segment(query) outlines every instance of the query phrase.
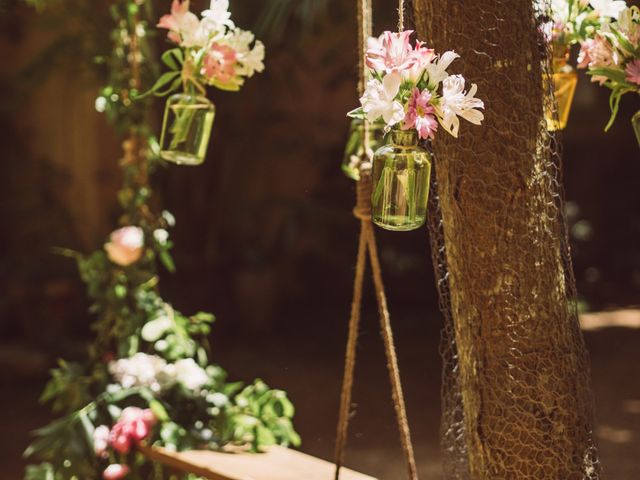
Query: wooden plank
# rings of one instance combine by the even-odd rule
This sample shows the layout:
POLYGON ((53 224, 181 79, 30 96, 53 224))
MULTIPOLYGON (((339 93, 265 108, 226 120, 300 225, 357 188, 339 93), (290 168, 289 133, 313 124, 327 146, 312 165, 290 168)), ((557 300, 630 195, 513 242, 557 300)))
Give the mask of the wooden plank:
MULTIPOLYGON (((265 453, 258 454, 242 453, 229 453, 199 450, 180 452, 172 452, 165 449, 140 446, 141 452, 151 460, 181 471, 195 474, 210 480, 333 480, 335 468, 334 464, 297 451, 281 447, 272 447, 265 453)), ((344 468, 341 471, 340 480, 377 480, 373 477, 344 468)))

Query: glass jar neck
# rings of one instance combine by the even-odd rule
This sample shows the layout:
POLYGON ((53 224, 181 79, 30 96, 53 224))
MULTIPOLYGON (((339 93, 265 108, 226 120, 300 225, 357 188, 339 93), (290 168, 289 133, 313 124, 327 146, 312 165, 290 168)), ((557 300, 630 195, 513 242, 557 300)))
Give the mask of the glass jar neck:
POLYGON ((398 128, 395 128, 390 131, 390 137, 391 143, 401 146, 415 146, 418 141, 418 137, 417 133, 414 129, 408 130, 402 130, 398 128))
POLYGON ((569 47, 564 45, 552 44, 552 62, 554 68, 558 68, 566 65, 569 59, 570 53, 569 47))

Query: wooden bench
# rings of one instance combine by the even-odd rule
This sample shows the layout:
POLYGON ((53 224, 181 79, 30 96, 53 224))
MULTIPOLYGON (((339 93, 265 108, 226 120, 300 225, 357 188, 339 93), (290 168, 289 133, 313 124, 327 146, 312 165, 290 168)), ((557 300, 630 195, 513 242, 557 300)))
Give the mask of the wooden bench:
MULTIPOLYGON (((173 452, 165 449, 140 446, 139 448, 146 457, 171 469, 185 473, 191 473, 210 480, 333 480, 335 469, 334 464, 297 451, 281 447, 270 447, 266 453, 255 454, 245 453, 228 453, 198 450, 181 452, 173 452)), ((344 468, 341 471, 340 480, 377 480, 373 477, 344 468)))

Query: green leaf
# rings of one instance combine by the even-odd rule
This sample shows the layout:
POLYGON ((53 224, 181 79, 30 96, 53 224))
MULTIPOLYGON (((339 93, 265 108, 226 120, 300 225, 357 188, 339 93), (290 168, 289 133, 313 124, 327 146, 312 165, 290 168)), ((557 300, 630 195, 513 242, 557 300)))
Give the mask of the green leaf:
POLYGON ((166 51, 162 54, 161 59, 164 64, 172 70, 177 71, 182 68, 183 58, 182 50, 179 48, 175 48, 166 51))
POLYGON ((180 79, 180 72, 172 71, 170 72, 166 72, 160 76, 153 86, 148 91, 141 94, 135 97, 134 100, 139 100, 153 94, 159 96, 161 96, 169 92, 173 86, 172 81, 175 85, 175 81, 177 80, 179 85, 180 79), (161 88, 169 86, 170 85, 169 89, 163 93, 159 93, 161 88))
POLYGON ((176 270, 175 264, 171 256, 168 251, 163 249, 159 253, 159 257, 162 263, 165 267, 170 273, 174 273, 176 270))
POLYGON ((163 423, 169 421, 170 418, 165 408, 161 402, 155 399, 148 403, 151 410, 159 421, 163 423))

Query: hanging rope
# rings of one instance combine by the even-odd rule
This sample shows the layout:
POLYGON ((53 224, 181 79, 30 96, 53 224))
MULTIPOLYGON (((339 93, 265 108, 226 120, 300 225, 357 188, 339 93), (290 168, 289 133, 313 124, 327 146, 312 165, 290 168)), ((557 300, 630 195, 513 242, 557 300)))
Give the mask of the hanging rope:
POLYGON ((404 31, 404 17, 405 11, 404 0, 399 0, 398 13, 398 31, 400 32, 404 31))
MULTIPOLYGON (((360 179, 357 183, 357 201, 353 214, 361 221, 354 287, 345 360, 345 364, 340 402, 335 452, 335 480, 339 480, 341 468, 343 464, 350 417, 350 410, 354 378, 361 311, 363 285, 367 254, 371 263, 374 284, 379 313, 381 330, 392 391, 392 398, 406 463, 410 480, 418 480, 414 451, 412 445, 394 340, 387 304, 373 225, 371 221, 371 202, 372 184, 370 167, 363 167, 360 171, 360 179)), ((359 33, 359 80, 358 89, 361 96, 366 85, 367 71, 365 59, 368 38, 372 35, 372 13, 370 0, 357 0, 359 33)), ((363 137, 365 157, 360 165, 371 165, 369 138, 369 124, 365 119, 363 137)), ((401 11, 400 18, 401 30, 403 25, 403 0, 400 4, 401 11)))

